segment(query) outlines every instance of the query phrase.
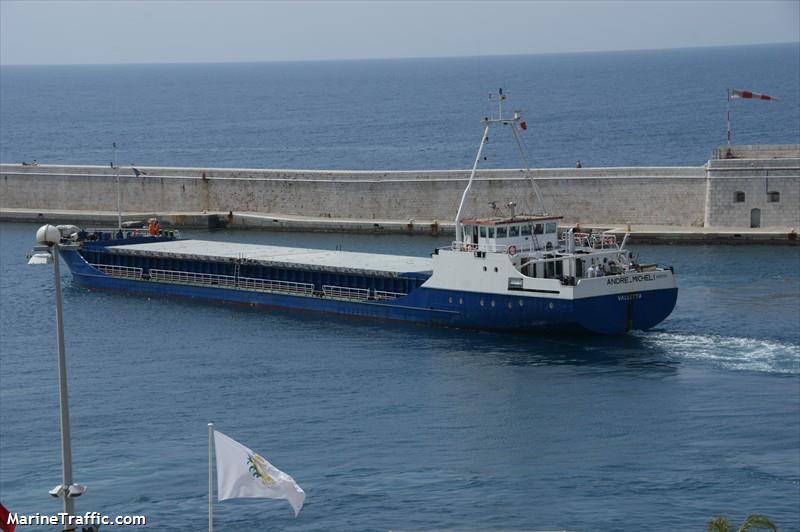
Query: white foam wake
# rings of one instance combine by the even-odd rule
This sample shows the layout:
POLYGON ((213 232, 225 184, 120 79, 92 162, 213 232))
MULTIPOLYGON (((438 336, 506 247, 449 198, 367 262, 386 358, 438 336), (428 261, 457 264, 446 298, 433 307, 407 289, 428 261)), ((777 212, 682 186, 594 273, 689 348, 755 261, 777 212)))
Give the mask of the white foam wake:
POLYGON ((759 371, 775 373, 800 374, 800 345, 750 338, 709 335, 699 335, 659 332, 648 332, 637 335, 646 343, 652 343, 654 347, 668 352, 670 356, 682 359, 702 360, 730 369, 750 371, 759 371))

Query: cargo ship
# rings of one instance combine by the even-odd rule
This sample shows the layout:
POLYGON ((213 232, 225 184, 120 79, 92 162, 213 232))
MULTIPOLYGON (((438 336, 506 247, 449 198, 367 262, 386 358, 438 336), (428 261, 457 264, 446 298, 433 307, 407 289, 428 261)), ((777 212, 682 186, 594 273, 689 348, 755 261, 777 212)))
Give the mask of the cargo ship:
POLYGON ((429 258, 183 239, 174 230, 117 228, 112 230, 82 230, 72 226, 61 227, 61 253, 77 285, 159 296, 192 298, 236 304, 462 328, 522 331, 562 330, 612 334, 652 328, 670 315, 676 303, 677 290, 673 268, 639 263, 612 234, 587 234, 571 228, 559 232, 560 216, 547 214, 534 179, 529 180, 542 212, 538 214, 516 214, 514 202, 507 204, 504 215, 467 218, 464 209, 491 127, 502 126, 510 128, 527 172, 529 168, 518 132, 527 128, 519 112, 504 118, 501 104, 505 98, 500 90, 499 116, 484 118, 484 134, 455 218, 456 238, 450 245, 435 250, 429 258))

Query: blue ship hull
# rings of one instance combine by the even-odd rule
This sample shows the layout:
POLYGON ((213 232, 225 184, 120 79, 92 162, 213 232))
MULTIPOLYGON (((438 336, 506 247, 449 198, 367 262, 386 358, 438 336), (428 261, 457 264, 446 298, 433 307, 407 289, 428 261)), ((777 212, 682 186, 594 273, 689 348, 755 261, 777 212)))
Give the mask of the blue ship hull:
POLYGON ((389 301, 352 301, 320 297, 313 295, 294 295, 223 287, 159 282, 112 277, 92 268, 77 251, 65 251, 62 255, 70 268, 77 284, 88 288, 109 289, 156 296, 190 298, 233 304, 343 315, 361 318, 413 322, 427 325, 477 329, 512 330, 519 332, 560 329, 609 334, 648 329, 664 320, 674 308, 677 297, 677 288, 643 291, 633 300, 617 294, 571 300, 543 297, 520 297, 513 295, 491 294, 420 287, 404 297, 389 301))

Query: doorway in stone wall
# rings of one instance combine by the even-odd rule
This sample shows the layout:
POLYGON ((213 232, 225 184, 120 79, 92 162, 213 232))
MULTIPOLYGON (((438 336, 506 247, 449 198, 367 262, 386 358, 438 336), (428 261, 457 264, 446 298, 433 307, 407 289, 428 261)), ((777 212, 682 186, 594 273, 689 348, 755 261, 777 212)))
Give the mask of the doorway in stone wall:
POLYGON ((758 208, 752 208, 750 215, 751 220, 750 221, 750 228, 761 228, 761 210, 758 208))

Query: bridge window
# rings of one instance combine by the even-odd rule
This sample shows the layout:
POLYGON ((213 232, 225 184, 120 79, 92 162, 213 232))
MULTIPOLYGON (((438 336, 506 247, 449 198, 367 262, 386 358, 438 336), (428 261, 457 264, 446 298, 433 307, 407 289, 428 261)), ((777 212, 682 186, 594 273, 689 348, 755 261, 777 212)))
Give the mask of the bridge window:
POLYGON ((487 236, 487 230, 486 226, 480 226, 480 237, 482 238, 486 238, 487 236))
POLYGON ((542 234, 543 232, 543 224, 535 224, 535 231, 534 229, 535 234, 542 234))
POLYGON ((497 238, 506 238, 507 236, 507 228, 505 227, 497 227, 497 238))
POLYGON ((495 229, 494 227, 490 227, 489 226, 488 231, 489 238, 495 238, 495 229))
POLYGON ((734 202, 736 203, 740 203, 745 202, 745 192, 741 191, 736 191, 734 194, 734 202))
POLYGON ((530 224, 526 224, 521 226, 521 235, 524 236, 530 236, 531 234, 531 226, 530 224))
POLYGON ((509 236, 512 237, 518 237, 519 235, 519 227, 518 225, 514 225, 509 227, 509 236))
POLYGON ((557 224, 554 222, 548 222, 546 225, 546 233, 556 233, 557 228, 557 224))
POLYGON ((780 193, 777 191, 771 191, 767 193, 768 198, 768 202, 775 203, 776 203, 780 201, 780 193))

